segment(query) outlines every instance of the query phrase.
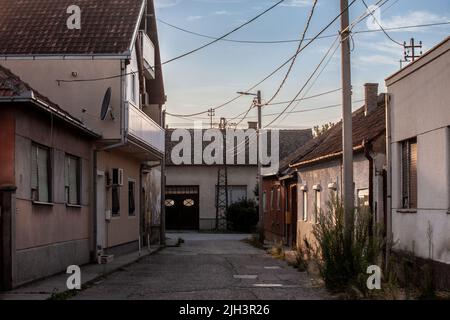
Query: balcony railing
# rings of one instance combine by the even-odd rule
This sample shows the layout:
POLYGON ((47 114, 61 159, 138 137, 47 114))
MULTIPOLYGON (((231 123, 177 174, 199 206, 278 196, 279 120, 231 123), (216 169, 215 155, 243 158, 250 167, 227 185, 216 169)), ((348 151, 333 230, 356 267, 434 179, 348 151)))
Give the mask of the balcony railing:
POLYGON ((165 151, 165 133, 163 128, 161 127, 143 112, 131 104, 129 102, 128 107, 128 133, 133 137, 146 145, 159 152, 163 154, 165 151))
POLYGON ((141 45, 143 53, 143 56, 145 72, 144 72, 147 78, 154 79, 155 77, 155 69, 154 71, 155 63, 155 49, 154 45, 151 40, 148 36, 144 31, 140 31, 141 45))

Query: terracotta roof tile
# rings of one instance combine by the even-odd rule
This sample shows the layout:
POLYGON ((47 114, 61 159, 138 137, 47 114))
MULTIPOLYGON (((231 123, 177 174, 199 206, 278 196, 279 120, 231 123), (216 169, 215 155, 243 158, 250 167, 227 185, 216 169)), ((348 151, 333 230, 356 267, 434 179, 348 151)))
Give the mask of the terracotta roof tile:
POLYGON ((75 1, 71 0, 0 0, 0 55, 5 54, 87 54, 118 54, 127 52, 130 46, 143 0, 79 0, 75 1), (81 30, 69 30, 66 24, 68 17, 67 8, 74 3, 81 8, 81 30))

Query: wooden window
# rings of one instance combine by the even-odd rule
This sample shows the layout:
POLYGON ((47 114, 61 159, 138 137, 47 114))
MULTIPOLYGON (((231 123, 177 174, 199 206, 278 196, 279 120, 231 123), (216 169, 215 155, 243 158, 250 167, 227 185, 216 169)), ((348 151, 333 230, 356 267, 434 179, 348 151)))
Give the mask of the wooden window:
POLYGON ((319 216, 321 208, 321 191, 319 190, 315 190, 315 199, 314 204, 315 208, 314 217, 314 222, 317 223, 319 222, 319 216))
POLYGON ((31 167, 32 165, 31 176, 31 196, 33 201, 46 203, 50 203, 52 200, 51 193, 52 195, 52 187, 51 180, 52 182, 51 167, 51 161, 50 157, 51 153, 49 148, 36 144, 32 144, 31 167))
POLYGON ((308 196, 307 191, 303 191, 303 220, 306 221, 308 220, 308 196))
POLYGON ((135 214, 136 209, 135 202, 135 182, 133 181, 128 181, 128 208, 129 216, 134 216, 135 214))
POLYGON ((411 208, 417 208, 417 141, 415 138, 402 142, 401 159, 401 177, 402 199, 402 208, 408 209, 411 208))
POLYGON ((80 158, 66 154, 65 159, 65 200, 66 204, 73 205, 80 205, 81 203, 80 195, 81 167, 81 163, 80 158))
POLYGON ((265 190, 262 195, 262 201, 263 211, 266 212, 267 208, 267 195, 265 190))

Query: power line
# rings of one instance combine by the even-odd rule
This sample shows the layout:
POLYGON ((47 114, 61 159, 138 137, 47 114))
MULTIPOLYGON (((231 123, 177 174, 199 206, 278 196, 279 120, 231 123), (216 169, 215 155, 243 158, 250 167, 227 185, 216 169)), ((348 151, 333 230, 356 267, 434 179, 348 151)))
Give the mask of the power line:
POLYGON ((314 0, 311 10, 309 15, 303 32, 295 55, 291 62, 291 63, 282 81, 276 91, 272 96, 267 102, 265 105, 270 104, 278 95, 282 89, 286 82, 294 66, 298 56, 301 50, 303 42, 308 30, 317 4, 317 0, 314 0))
MULTIPOLYGON (((341 12, 333 19, 318 33, 306 44, 302 48, 300 51, 301 52, 304 50, 319 37, 323 33, 341 17, 343 13, 351 7, 357 0, 353 0, 344 11, 341 12)), ((291 61, 293 60, 296 55, 293 55, 263 79, 244 92, 244 94, 249 92, 270 78, 285 66, 291 61)), ((243 94, 239 94, 239 95, 232 99, 212 109, 216 110, 228 105, 243 96, 243 94)), ((177 114, 178 116, 182 116, 186 117, 200 115, 208 112, 208 110, 203 110, 205 111, 189 114, 181 115, 177 114)), ((171 113, 166 113, 169 114, 171 113)), ((175 114, 170 114, 173 115, 175 114)))
MULTIPOLYGON (((161 63, 161 66, 180 59, 199 51, 225 38, 241 29, 249 24, 253 22, 273 9, 285 1, 286 0, 279 0, 279 1, 253 18, 244 23, 239 26, 228 32, 222 36, 195 49, 189 51, 185 53, 161 63)), ((68 80, 57 80, 58 83, 73 82, 79 82, 96 81, 107 80, 116 78, 132 74, 132 73, 118 75, 94 79, 90 79, 68 80)))
POLYGON ((373 12, 369 7, 364 0, 361 0, 364 5, 370 13, 376 23, 381 29, 388 39, 392 41, 394 43, 402 47, 403 47, 403 44, 393 39, 386 31, 378 20, 373 13, 373 12))

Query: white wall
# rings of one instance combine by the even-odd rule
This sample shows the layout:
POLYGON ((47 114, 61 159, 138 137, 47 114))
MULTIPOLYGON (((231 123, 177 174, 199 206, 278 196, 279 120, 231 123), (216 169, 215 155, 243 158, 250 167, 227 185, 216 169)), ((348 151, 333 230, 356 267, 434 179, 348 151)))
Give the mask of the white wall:
MULTIPOLYGON (((212 166, 166 166, 166 186, 199 186, 200 226, 200 230, 210 230, 215 228, 216 209, 215 196, 217 181, 218 167, 212 166)), ((253 191, 257 182, 257 168, 254 166, 249 167, 239 166, 240 167, 228 166, 228 185, 247 185, 247 199, 254 199, 254 195, 253 191)))
POLYGON ((396 241, 396 248, 400 250, 414 251, 417 256, 450 264, 450 214, 448 214, 450 191, 449 167, 450 163, 449 154, 450 135, 448 127, 450 123, 450 41, 447 41, 424 57, 387 80, 388 91, 391 96, 390 112, 392 132, 392 224, 394 241, 396 241), (401 141, 417 136, 417 157, 418 201, 416 210, 401 210, 401 141))

